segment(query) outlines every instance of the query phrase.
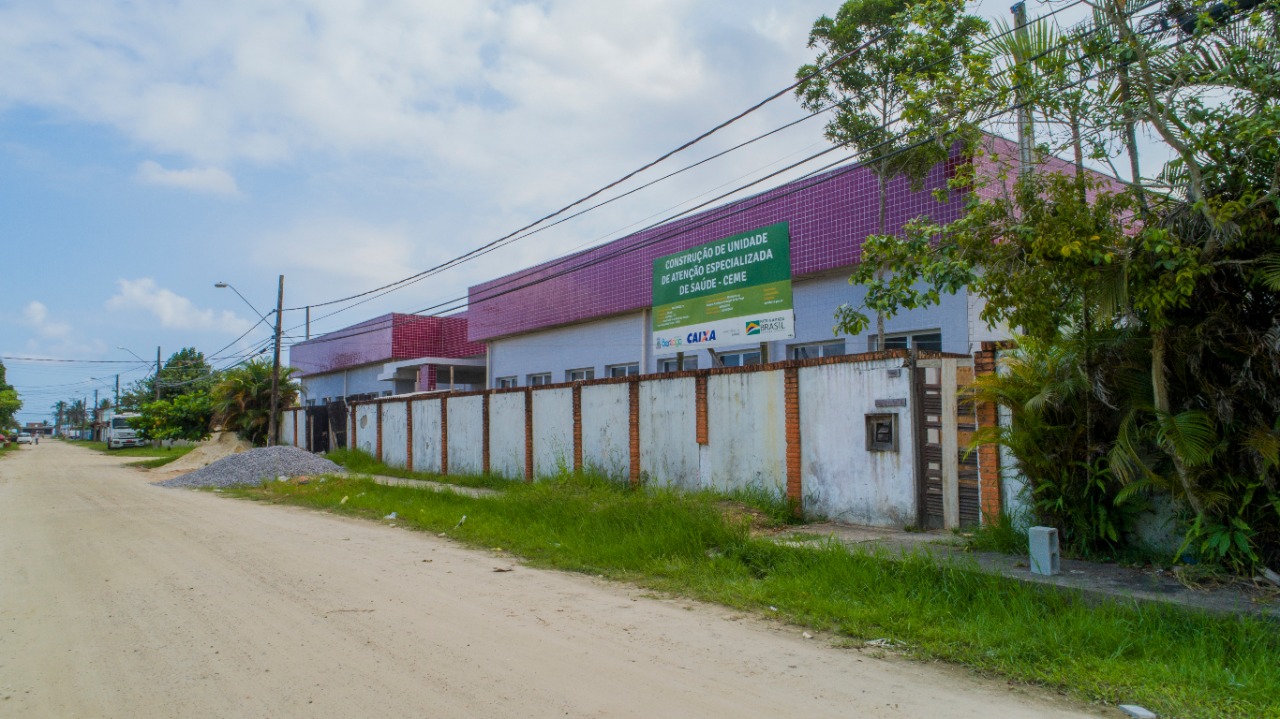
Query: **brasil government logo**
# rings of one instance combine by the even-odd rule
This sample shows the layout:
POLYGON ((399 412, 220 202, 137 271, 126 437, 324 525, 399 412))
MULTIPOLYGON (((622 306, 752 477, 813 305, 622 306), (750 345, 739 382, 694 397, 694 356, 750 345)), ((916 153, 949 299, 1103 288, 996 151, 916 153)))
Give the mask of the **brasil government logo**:
POLYGON ((759 335, 761 332, 761 324, 759 320, 751 320, 745 322, 746 335, 759 335))

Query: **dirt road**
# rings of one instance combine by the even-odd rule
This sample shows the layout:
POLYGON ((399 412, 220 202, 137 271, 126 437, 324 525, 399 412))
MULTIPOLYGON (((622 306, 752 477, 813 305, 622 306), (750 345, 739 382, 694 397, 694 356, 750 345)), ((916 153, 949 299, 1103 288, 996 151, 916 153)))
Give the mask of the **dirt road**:
POLYGON ((502 557, 464 549, 437 537, 315 512, 226 499, 213 494, 154 487, 120 460, 50 440, 0 460, 0 717, 700 717, 1071 717, 1095 715, 958 671, 832 647, 822 639, 804 640, 799 629, 733 616, 726 609, 646 596, 637 590, 578 575, 523 568, 502 557))

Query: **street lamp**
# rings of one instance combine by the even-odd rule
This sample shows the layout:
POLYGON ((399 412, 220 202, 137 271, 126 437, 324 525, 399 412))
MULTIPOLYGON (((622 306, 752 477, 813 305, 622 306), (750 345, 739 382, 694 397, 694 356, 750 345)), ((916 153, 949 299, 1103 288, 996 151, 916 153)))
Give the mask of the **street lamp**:
MULTIPOLYGON (((278 291, 277 306, 275 312, 275 323, 271 397, 268 429, 267 446, 278 444, 277 431, 277 419, 279 399, 279 380, 284 282, 284 276, 280 275, 278 281, 278 291)), ((228 283, 224 282, 218 282, 213 285, 217 288, 231 288, 265 323, 266 317, 255 308, 241 293, 228 283)))
POLYGON ((214 288, 230 288, 244 303, 250 307, 261 320, 266 321, 266 317, 260 312, 233 286, 225 282, 218 282, 214 284, 214 288))

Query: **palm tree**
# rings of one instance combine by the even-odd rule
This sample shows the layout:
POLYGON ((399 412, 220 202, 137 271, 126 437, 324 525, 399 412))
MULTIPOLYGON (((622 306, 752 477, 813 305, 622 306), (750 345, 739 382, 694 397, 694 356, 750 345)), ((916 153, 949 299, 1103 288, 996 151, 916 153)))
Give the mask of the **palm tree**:
MULTIPOLYGON (((266 444, 270 416, 272 363, 264 358, 252 360, 240 366, 226 371, 212 390, 215 424, 221 424, 224 428, 236 431, 239 436, 257 445, 266 444)), ((282 407, 291 405, 297 399, 298 387, 291 383, 292 368, 280 367, 279 402, 282 407)))

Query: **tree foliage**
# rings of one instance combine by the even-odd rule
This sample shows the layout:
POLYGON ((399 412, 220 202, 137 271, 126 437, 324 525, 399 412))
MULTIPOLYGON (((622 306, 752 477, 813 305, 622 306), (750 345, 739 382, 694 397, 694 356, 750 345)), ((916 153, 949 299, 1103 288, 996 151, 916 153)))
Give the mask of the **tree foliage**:
POLYGON ((200 390, 176 396, 170 400, 162 400, 144 404, 140 409, 140 416, 130 420, 130 424, 145 440, 183 440, 196 442, 209 438, 214 406, 208 391, 200 390))
MULTIPOLYGON (((1012 427, 989 438, 1009 445, 1034 489, 1037 508, 1084 547, 1099 549, 1124 540, 1129 506, 1151 492, 1168 492, 1186 508, 1187 549, 1245 572, 1258 564, 1280 564, 1280 2, 1269 0, 1244 11, 1189 16, 1177 8, 1140 14, 1124 0, 1098 4, 1097 17, 1087 32, 1057 36, 1048 32, 1017 47, 990 45, 1020 58, 1018 82, 968 87, 991 107, 1012 107, 1014 90, 1036 110, 1040 127, 1065 127, 1065 145, 1038 150, 1070 149, 1078 165, 1128 156, 1133 182, 1125 186, 1078 170, 992 177, 974 172, 977 162, 957 172, 952 187, 969 191, 970 204, 962 218, 944 226, 919 218, 899 238, 869 237, 853 281, 868 285, 864 303, 838 317, 848 332, 866 328, 870 316, 938 303, 941 293, 966 289, 985 298, 984 319, 1018 329, 1023 338, 1021 352, 980 391, 1012 412, 1012 427), (1135 126, 1160 139, 1174 158, 1151 176, 1143 175, 1133 138, 1135 126)), ((937 90, 906 83, 909 102, 929 103, 937 90)), ((978 143, 969 149, 987 167, 994 165, 978 143)))
POLYGON ((15 388, 7 382, 5 365, 0 361, 0 433, 15 425, 17 412, 21 410, 23 404, 19 395, 15 388))
MULTIPOLYGON (((264 358, 258 358, 226 371, 211 392, 215 421, 229 430, 235 431, 243 438, 257 445, 266 444, 270 415, 272 362, 264 358)), ((297 399, 298 387, 290 381, 293 369, 281 366, 280 370, 279 387, 279 407, 291 406, 297 399)))

